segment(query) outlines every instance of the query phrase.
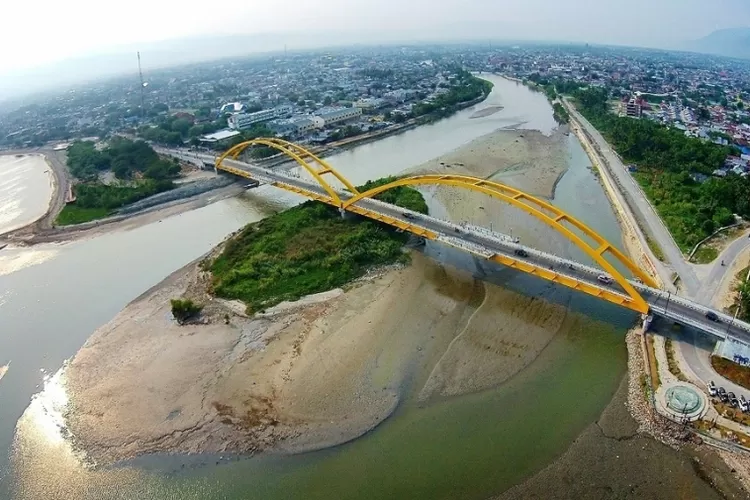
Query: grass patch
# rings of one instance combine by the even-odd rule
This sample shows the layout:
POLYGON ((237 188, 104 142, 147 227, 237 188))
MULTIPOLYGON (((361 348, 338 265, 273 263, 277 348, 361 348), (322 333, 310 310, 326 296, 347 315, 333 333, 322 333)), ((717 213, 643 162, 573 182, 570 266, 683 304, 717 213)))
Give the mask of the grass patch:
POLYGON ((656 358, 655 352, 654 341, 653 335, 647 335, 646 338, 647 349, 649 366, 649 372, 653 387, 654 392, 661 384, 658 367, 658 362, 656 358))
POLYGON ((734 301, 730 306, 726 308, 726 312, 731 315, 737 315, 741 319, 747 321, 750 319, 750 311, 748 311, 746 307, 742 307, 738 315, 737 312, 741 305, 741 291, 746 281, 746 279, 750 270, 750 266, 747 266, 734 275, 734 285, 731 292, 734 293, 734 301))
POLYGON ((718 257, 719 253, 717 249, 707 245, 703 245, 697 250, 693 256, 692 260, 696 263, 701 264, 707 264, 713 261, 718 257))
POLYGON ((665 339, 665 351, 668 363, 668 368, 671 373, 679 380, 683 382, 687 382, 687 379, 682 372, 676 359, 672 339, 665 339))
POLYGON ((646 240, 647 244, 656 258, 660 261, 665 262, 665 257, 661 248, 653 239, 646 235, 646 240))
POLYGON ((56 225, 61 226, 79 224, 95 220, 104 218, 110 215, 111 211, 106 208, 86 208, 77 206, 74 204, 67 204, 56 218, 55 223, 56 225))
POLYGON ((723 377, 747 389, 750 389, 750 367, 742 366, 730 360, 717 356, 711 356, 711 364, 714 369, 718 373, 723 377))
MULTIPOLYGON (((321 203, 310 201, 248 226, 226 244, 222 253, 207 266, 213 274, 213 290, 216 295, 225 298, 243 300, 250 314, 282 302, 296 300, 305 295, 321 292, 339 287, 364 274, 369 267, 407 261, 409 256, 401 250, 409 235, 377 222, 357 216, 342 218, 337 209, 321 203)), ((420 192, 407 187, 400 187, 380 194, 379 199, 422 213, 427 213, 427 207, 420 192)), ((390 182, 393 177, 368 183, 363 189, 390 182)))

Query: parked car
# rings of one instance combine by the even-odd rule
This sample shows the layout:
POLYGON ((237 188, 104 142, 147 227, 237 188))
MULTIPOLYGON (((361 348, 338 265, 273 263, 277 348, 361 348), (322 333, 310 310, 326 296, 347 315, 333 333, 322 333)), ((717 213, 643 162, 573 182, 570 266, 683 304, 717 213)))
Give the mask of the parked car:
POLYGON ((750 409, 750 403, 745 399, 744 395, 740 395, 739 401, 739 405, 740 409, 744 412, 748 412, 750 409))
POLYGON ((727 395, 730 403, 735 408, 739 407, 739 401, 735 394, 733 392, 729 392, 727 395))
POLYGON ((705 317, 711 321, 718 322, 720 322, 720 319, 716 313, 712 311, 708 311, 705 313, 705 317))
POLYGON ((710 381, 708 385, 708 389, 710 396, 716 396, 718 392, 717 388, 714 382, 712 381, 710 381))
POLYGON ((515 249, 513 253, 521 257, 527 257, 529 256, 528 252, 523 249, 515 249))
POLYGON ((597 276, 597 280, 602 283, 607 285, 611 285, 614 281, 611 277, 602 274, 602 275, 597 276))

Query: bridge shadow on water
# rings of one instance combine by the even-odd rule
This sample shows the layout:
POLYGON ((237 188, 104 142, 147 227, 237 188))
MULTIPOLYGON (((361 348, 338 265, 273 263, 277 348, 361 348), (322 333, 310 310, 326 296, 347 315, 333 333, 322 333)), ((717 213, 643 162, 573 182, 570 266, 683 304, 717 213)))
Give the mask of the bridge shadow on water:
POLYGON ((638 314, 628 309, 569 288, 476 256, 456 248, 433 241, 427 241, 421 251, 425 255, 443 264, 471 274, 475 278, 529 297, 537 297, 545 301, 563 306, 573 313, 584 315, 594 320, 610 324, 618 328, 628 329, 641 319, 638 314))

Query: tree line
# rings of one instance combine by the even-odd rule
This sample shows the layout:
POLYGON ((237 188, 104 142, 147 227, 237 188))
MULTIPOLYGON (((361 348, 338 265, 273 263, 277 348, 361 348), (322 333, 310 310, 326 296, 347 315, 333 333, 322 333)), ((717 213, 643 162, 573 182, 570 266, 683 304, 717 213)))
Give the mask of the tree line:
POLYGON ((750 179, 730 172, 724 177, 713 177, 713 172, 722 167, 730 154, 738 154, 737 149, 717 145, 708 141, 687 136, 680 130, 666 127, 652 121, 643 119, 639 120, 617 116, 609 111, 609 92, 604 88, 587 88, 574 91, 573 95, 581 112, 606 138, 624 160, 637 166, 637 171, 634 175, 657 210, 680 247, 686 251, 718 228, 733 223, 733 213, 745 217, 750 217, 750 179), (704 179, 699 174, 709 177, 704 179))
POLYGON ((111 170, 118 179, 129 180, 137 176, 159 181, 176 178, 180 172, 180 164, 175 160, 169 160, 161 159, 153 149, 146 143, 142 141, 133 141, 119 137, 114 137, 109 142, 108 146, 100 151, 95 146, 94 142, 84 141, 77 141, 70 145, 67 151, 67 165, 72 175, 81 181, 93 182, 98 179, 101 172, 111 170))

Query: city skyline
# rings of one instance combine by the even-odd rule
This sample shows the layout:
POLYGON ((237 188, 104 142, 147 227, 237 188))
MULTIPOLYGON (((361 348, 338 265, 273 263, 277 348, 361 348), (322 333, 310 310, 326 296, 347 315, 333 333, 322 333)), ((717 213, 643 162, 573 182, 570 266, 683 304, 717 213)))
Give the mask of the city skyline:
POLYGON ((417 0, 405 4, 391 0, 375 2, 370 0, 306 2, 301 0, 282 0, 273 4, 248 4, 239 0, 225 0, 216 12, 206 12, 205 5, 191 0, 181 3, 179 9, 164 1, 134 0, 116 11, 105 11, 92 0, 70 0, 64 3, 43 0, 39 3, 15 2, 3 8, 6 20, 33 20, 33 23, 9 22, 0 33, 0 43, 15 50, 0 53, 0 74, 22 75, 32 69, 68 59, 135 50, 135 46, 146 48, 153 43, 192 37, 224 35, 268 35, 276 38, 269 46, 249 47, 247 53, 284 48, 282 38, 310 34, 310 40, 293 40, 296 49, 301 49, 352 42, 373 43, 482 38, 580 42, 666 48, 678 48, 685 42, 699 38, 719 29, 750 25, 750 5, 740 0, 721 0, 714 2, 699 0, 665 0, 658 2, 643 0, 609 0, 592 4, 583 0, 551 3, 547 0, 503 0, 495 3, 482 0, 435 3, 417 0))

